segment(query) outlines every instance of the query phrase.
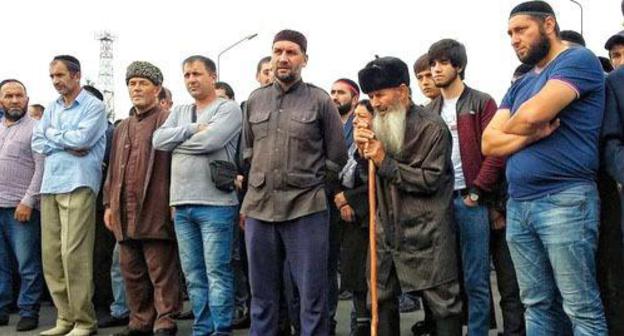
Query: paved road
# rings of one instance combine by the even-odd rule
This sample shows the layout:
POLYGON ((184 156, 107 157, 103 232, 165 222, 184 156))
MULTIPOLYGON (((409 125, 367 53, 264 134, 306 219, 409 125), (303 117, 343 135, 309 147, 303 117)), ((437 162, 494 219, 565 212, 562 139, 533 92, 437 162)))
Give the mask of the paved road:
MULTIPOLYGON (((15 332, 15 325, 20 317, 12 315, 8 326, 0 327, 0 336, 38 336, 41 331, 51 328, 54 324, 56 313, 54 307, 49 304, 45 304, 41 309, 40 327, 34 331, 19 333, 15 332)), ((351 310, 351 304, 347 301, 340 301, 337 316, 338 323, 337 332, 337 336, 349 336, 349 318, 351 310)), ((423 318, 422 311, 411 313, 401 315, 401 335, 407 336, 411 336, 410 328, 413 323, 423 318)), ((502 325, 498 304, 500 297, 496 289, 496 279, 492 276, 492 287, 494 291, 494 300, 496 308, 497 322, 499 329, 502 325)), ((191 331, 192 321, 179 321, 178 326, 179 330, 178 335, 183 336, 191 335, 191 331)), ((124 328, 108 328, 98 330, 98 335, 110 335, 124 328)), ((248 334, 248 330, 236 330, 234 336, 242 336, 248 334)), ((492 329, 489 336, 496 336, 498 331, 492 329)), ((188 302, 185 302, 185 308, 189 309, 188 302)))

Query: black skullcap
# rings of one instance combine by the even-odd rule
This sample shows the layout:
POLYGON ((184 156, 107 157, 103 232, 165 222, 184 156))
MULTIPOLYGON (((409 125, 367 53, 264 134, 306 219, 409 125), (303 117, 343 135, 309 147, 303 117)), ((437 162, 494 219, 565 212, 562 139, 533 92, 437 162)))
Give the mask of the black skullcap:
POLYGON ((289 41, 298 44, 303 52, 306 53, 307 49, 307 40, 305 36, 301 33, 297 31, 285 29, 277 33, 274 38, 273 44, 279 41, 289 41))
POLYGON ((605 49, 609 51, 612 48, 617 44, 624 44, 624 30, 623 30, 615 34, 609 38, 605 44, 605 49))
POLYGON ((562 40, 574 43, 578 45, 585 46, 586 46, 586 42, 583 36, 578 32, 571 30, 565 30, 560 32, 560 36, 561 40, 562 40))
POLYGON ((408 66, 401 60, 395 57, 382 57, 369 62, 366 67, 359 71, 358 76, 360 86, 363 92, 367 94, 371 92, 383 89, 397 87, 403 84, 409 86, 410 80, 408 66))
POLYGON ((522 3, 513 8, 510 14, 510 18, 516 15, 534 15, 551 16, 555 16, 554 11, 550 5, 544 1, 529 1, 522 3))
POLYGON ((345 84, 349 86, 355 97, 360 95, 360 90, 358 84, 353 81, 353 80, 346 78, 341 78, 337 80, 336 79, 335 83, 340 82, 345 84))

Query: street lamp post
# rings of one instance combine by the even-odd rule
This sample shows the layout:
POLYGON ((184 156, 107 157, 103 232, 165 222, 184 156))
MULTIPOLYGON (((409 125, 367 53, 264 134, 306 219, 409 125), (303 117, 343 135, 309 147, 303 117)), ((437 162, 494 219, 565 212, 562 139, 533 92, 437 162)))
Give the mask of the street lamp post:
POLYGON ((250 40, 258 36, 258 34, 254 33, 239 40, 226 48, 219 53, 217 59, 217 79, 221 78, 220 77, 220 59, 223 54, 245 41, 250 40))
POLYGON ((572 2, 577 5, 580 9, 581 25, 580 32, 582 36, 583 34, 583 20, 584 22, 583 15, 583 7, 578 1, 574 0, 569 0, 572 2))

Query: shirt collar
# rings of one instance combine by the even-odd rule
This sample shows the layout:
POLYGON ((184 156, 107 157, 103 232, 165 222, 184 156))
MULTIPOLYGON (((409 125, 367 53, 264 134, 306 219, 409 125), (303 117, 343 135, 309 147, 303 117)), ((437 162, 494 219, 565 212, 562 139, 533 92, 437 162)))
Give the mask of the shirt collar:
POLYGON ((288 90, 284 91, 282 87, 278 82, 276 79, 273 83, 273 87, 278 93, 282 94, 286 94, 296 90, 297 89, 301 86, 302 86, 303 82, 302 78, 299 78, 288 90))
MULTIPOLYGON (((77 103, 79 105, 83 105, 90 94, 85 90, 81 89, 79 93, 70 107, 77 103)), ((64 107, 64 101, 63 96, 59 96, 56 101, 57 101, 57 103, 64 107)))
MULTIPOLYGON (((149 110, 141 114, 138 114, 134 113, 133 117, 137 119, 137 121, 141 121, 147 117, 155 113, 158 111, 160 107, 159 104, 157 104, 149 110)), ((134 107, 132 107, 131 106, 129 116, 134 109, 134 107)))

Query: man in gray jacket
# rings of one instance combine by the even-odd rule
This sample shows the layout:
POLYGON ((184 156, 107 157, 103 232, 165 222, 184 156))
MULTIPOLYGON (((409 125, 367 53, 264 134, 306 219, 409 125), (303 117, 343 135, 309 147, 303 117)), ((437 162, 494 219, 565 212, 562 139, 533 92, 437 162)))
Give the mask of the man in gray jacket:
POLYGON ((219 183, 221 176, 214 176, 210 166, 216 163, 235 162, 235 153, 242 122, 241 111, 236 102, 217 98, 215 93, 216 69, 214 62, 203 56, 191 56, 183 62, 184 81, 188 91, 195 100, 194 104, 177 106, 163 125, 154 133, 153 142, 155 148, 173 152, 170 203, 175 209, 174 221, 182 266, 188 285, 188 290, 195 319, 193 327, 193 335, 230 335, 233 312, 233 278, 230 260, 234 221, 238 202, 232 183, 227 185, 219 183))

